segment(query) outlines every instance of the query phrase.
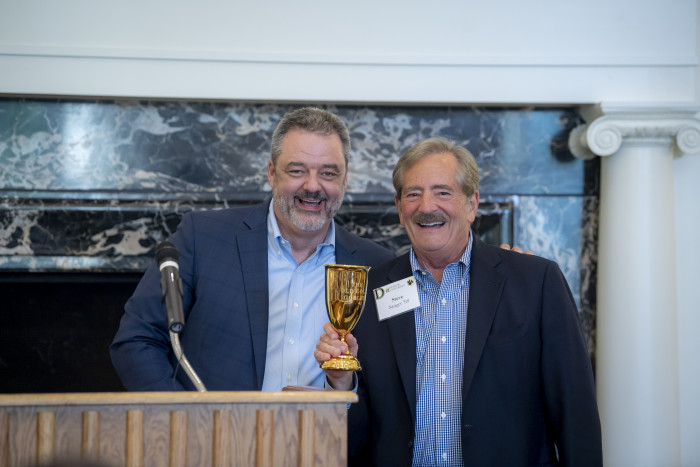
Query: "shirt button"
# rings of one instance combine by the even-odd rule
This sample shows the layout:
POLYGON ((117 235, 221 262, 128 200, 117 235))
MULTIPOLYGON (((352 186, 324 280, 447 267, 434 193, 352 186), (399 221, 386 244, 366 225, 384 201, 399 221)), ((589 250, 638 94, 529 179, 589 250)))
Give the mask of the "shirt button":
POLYGON ((291 375, 287 375, 287 380, 290 381, 291 381, 292 377, 291 375))
POLYGON ((445 381, 446 377, 446 376, 447 375, 443 374, 439 377, 443 380, 441 381, 445 381))
POLYGON ((294 308, 298 308, 299 304, 298 306, 298 303, 295 302, 293 305, 294 308))
POLYGON ((289 344, 293 345, 294 343, 294 339, 289 339, 289 344))
POLYGON ((447 339, 446 338, 444 335, 441 339, 441 342, 445 343, 447 339))
POLYGON ((446 299, 443 298, 442 300, 442 304, 445 305, 446 303, 446 299))
POLYGON ((445 453, 442 454, 442 459, 445 460, 447 460, 447 454, 445 453))
POLYGON ((444 412, 443 411, 440 415, 440 416, 442 419, 446 418, 446 413, 444 412))

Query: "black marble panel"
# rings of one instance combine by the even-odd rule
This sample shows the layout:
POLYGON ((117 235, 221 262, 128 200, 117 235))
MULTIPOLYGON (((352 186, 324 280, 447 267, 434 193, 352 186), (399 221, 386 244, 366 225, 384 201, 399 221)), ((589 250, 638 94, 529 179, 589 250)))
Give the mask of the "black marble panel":
MULTIPOLYGON (((191 193, 218 193, 256 196, 267 190, 266 169, 271 134, 282 115, 296 106, 235 103, 104 101, 61 101, 0 99, 0 180, 6 190, 54 190, 84 192, 119 190, 123 192, 178 193, 180 198, 191 193)), ((561 142, 581 119, 570 109, 366 106, 324 106, 343 118, 351 132, 352 146, 348 192, 356 197, 392 194, 390 174, 398 157, 417 140, 433 136, 445 136, 465 146, 475 155, 480 167, 481 191, 485 194, 589 194, 597 192, 597 172, 586 170, 591 163, 574 159, 561 142)))
MULTIPOLYGON (((58 272, 142 272, 153 259, 156 245, 174 232, 183 214, 191 210, 222 209, 221 204, 184 202, 146 203, 138 201, 111 206, 95 200, 52 200, 44 199, 26 203, 11 210, 0 210, 0 225, 5 226, 6 237, 2 248, 10 254, 0 257, 0 272, 58 272)), ((399 222, 398 214, 393 203, 348 203, 342 205, 335 222, 353 232, 400 253, 409 249, 409 240, 399 222)), ((512 243, 513 227, 512 203, 506 202, 486 202, 481 204, 473 227, 483 240, 493 244, 512 243)))

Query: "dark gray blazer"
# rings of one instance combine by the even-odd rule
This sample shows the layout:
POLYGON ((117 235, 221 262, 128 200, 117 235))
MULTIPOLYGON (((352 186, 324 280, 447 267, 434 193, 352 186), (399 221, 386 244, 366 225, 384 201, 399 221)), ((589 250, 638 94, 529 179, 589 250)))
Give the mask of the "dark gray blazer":
MULTIPOLYGON (((468 314, 463 375, 462 414, 462 448, 464 465, 470 467, 563 465, 593 467, 602 465, 601 432, 591 364, 579 323, 577 310, 566 281, 556 263, 538 257, 501 250, 475 239, 472 248, 468 314)), ((349 414, 349 445, 351 465, 411 466, 416 410, 416 338, 414 313, 410 312, 379 322, 374 300, 369 298, 363 315, 354 332, 359 344, 359 359, 363 368, 359 375, 359 403, 351 406, 349 414)), ((369 291, 412 275, 407 254, 370 271, 369 291)))

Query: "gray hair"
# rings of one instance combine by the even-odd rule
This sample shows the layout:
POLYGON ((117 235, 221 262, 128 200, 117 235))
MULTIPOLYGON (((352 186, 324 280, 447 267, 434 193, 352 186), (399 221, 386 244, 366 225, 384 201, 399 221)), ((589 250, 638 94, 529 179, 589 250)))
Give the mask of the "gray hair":
POLYGON ((472 154, 466 149, 442 137, 434 137, 419 142, 414 145, 403 154, 395 166, 393 173, 393 183, 397 196, 401 198, 405 171, 411 167, 423 158, 434 154, 445 153, 451 153, 457 161, 457 181, 465 195, 469 198, 478 190, 479 184, 479 177, 477 164, 472 154))
POLYGON ((319 108, 313 107, 305 107, 286 113, 283 117, 274 131, 272 136, 271 149, 271 159, 274 166, 281 153, 283 140, 289 131, 294 130, 301 130, 325 136, 329 136, 334 134, 338 136, 342 145, 345 162, 347 169, 350 149, 350 140, 348 131, 346 126, 339 117, 329 112, 319 108))

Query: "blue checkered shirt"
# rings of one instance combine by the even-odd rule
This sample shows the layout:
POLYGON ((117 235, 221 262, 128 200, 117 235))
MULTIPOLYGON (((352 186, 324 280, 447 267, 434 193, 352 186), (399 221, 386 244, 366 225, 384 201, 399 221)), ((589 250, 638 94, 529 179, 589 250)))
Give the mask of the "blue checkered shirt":
POLYGON ((411 248, 410 263, 417 282, 421 306, 414 309, 417 347, 416 392, 417 398, 415 436, 413 451, 413 466, 462 466, 461 433, 461 412, 464 356, 469 296, 469 272, 473 235, 470 231, 468 246, 459 261, 449 264, 443 272, 442 282, 438 283, 431 273, 421 268, 411 248))

